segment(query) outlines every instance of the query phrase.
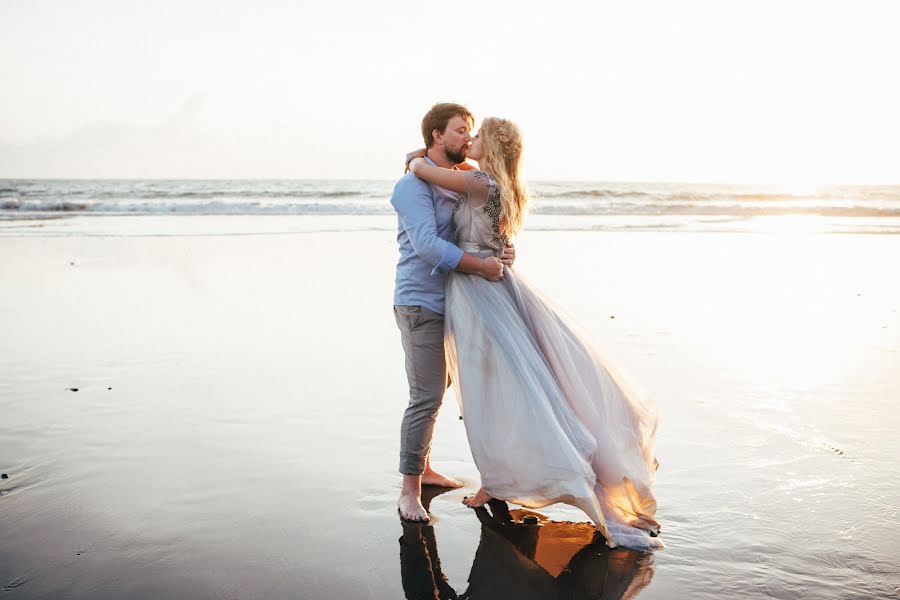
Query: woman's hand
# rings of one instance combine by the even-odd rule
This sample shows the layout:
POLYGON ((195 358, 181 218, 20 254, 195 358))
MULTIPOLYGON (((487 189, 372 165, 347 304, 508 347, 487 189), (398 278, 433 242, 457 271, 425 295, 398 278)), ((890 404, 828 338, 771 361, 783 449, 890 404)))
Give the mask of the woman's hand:
POLYGON ((407 170, 411 171, 413 174, 417 174, 417 168, 425 164, 424 158, 419 157, 415 157, 409 162, 407 166, 407 170))
POLYGON ((410 164, 413 159, 418 158, 422 158, 426 156, 426 149, 422 148, 409 153, 406 155, 405 164, 405 168, 404 173, 410 171, 410 164))

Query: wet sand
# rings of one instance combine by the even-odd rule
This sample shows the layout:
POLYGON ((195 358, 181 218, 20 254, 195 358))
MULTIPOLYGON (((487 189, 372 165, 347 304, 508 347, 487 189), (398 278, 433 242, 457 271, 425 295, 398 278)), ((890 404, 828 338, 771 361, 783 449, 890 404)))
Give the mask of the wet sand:
MULTIPOLYGON (((518 269, 577 318, 602 348, 649 391, 662 412, 657 451, 661 465, 656 488, 666 550, 651 556, 605 551, 577 525, 511 523, 500 514, 476 513, 460 503, 478 484, 453 395, 447 396, 436 433, 433 462, 468 485, 432 498, 433 526, 403 526, 396 515, 398 429, 406 395, 402 353, 391 309, 395 245, 392 232, 337 218, 333 227, 308 227, 309 218, 81 218, 24 235, 0 232, 0 467, 0 582, 10 598, 418 598, 425 582, 475 598, 525 597, 521 583, 537 597, 567 597, 577 588, 588 598, 719 598, 723 597, 894 598, 900 582, 898 439, 900 376, 900 279, 895 275, 900 235, 527 231, 519 242, 518 269)), ((556 522, 584 520, 576 510, 555 506, 540 512, 556 522)))

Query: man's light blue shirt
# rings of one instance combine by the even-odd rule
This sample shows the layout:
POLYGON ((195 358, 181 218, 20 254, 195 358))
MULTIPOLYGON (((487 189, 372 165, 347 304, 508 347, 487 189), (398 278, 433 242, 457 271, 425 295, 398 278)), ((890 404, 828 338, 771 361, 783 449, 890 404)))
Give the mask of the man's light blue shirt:
MULTIPOLYGON (((398 215, 398 240, 400 255, 396 270, 394 305, 423 306, 440 314, 444 314, 445 289, 447 274, 457 267, 464 253, 454 242, 456 237, 453 225, 454 207, 461 194, 427 183, 410 172, 400 179, 394 188, 391 203, 398 215)), ((434 164, 430 159, 425 158, 430 164, 434 164)))

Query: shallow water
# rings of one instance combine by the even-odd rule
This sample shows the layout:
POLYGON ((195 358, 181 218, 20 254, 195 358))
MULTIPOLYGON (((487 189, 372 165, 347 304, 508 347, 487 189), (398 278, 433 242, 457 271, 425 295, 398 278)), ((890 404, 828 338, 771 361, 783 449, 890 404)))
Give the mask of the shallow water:
MULTIPOLYGON (((505 528, 459 503, 478 482, 451 393, 440 416, 433 455, 437 467, 464 478, 469 487, 432 498, 433 527, 402 526, 396 515, 396 435, 405 397, 402 354, 390 307, 395 251, 392 233, 381 231, 202 237, 184 235, 157 237, 147 224, 141 235, 0 238, 0 469, 10 477, 0 482, 0 582, 10 598, 389 598, 416 597, 438 556, 445 590, 477 597, 528 597, 514 585, 531 580, 540 597, 569 597, 576 584, 586 598, 702 598, 895 598, 900 587, 898 442, 900 374, 900 286, 894 263, 900 247, 898 236, 671 233, 528 232, 520 240, 518 269, 580 320, 605 352, 648 389, 663 413, 657 449, 661 464, 656 489, 666 551, 643 556, 603 551, 576 526, 550 525, 505 528)), ((557 522, 584 519, 573 509, 554 507, 541 512, 557 522)))

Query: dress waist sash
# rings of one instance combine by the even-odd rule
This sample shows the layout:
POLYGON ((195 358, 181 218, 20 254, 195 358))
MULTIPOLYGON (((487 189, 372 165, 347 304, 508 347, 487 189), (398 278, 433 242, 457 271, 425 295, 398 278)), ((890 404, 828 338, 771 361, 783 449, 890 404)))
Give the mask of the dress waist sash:
POLYGON ((485 246, 481 246, 480 244, 473 242, 460 242, 459 247, 465 252, 485 256, 492 255, 496 255, 497 251, 493 248, 485 246))

